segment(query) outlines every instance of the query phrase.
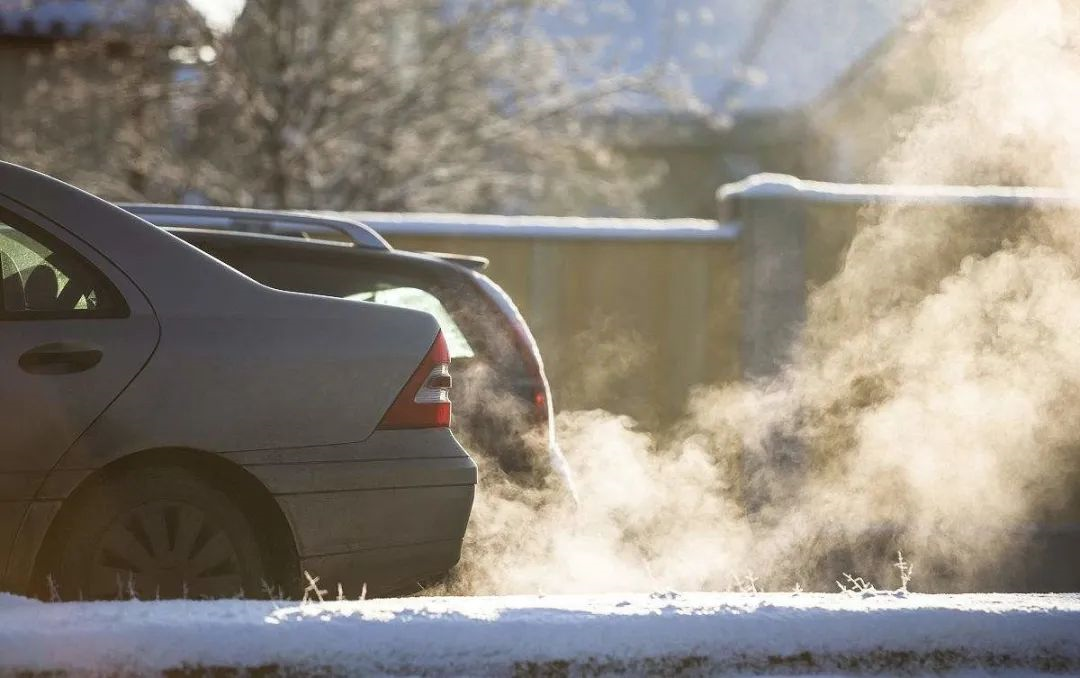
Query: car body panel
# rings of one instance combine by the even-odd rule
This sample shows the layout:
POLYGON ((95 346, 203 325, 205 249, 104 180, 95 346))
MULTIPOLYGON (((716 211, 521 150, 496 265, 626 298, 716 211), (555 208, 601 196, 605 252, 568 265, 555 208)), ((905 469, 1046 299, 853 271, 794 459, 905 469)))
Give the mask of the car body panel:
POLYGON ((65 453, 139 373, 153 353, 160 337, 158 321, 147 299, 126 275, 87 243, 38 212, 4 194, 9 184, 0 182, 0 221, 11 221, 10 228, 31 228, 63 244, 104 276, 127 305, 122 316, 87 319, 60 318, 4 320, 0 341, 0 368, 0 427, 5 434, 0 442, 0 570, 1 574, 31 500, 38 496, 50 472, 65 453), (20 358, 36 349, 53 345, 76 346, 101 352, 100 362, 90 369, 66 374, 27 373, 20 365, 20 358))
POLYGON ((460 457, 463 452, 460 448, 447 444, 447 429, 429 428, 408 431, 407 435, 397 431, 376 430, 366 441, 353 443, 295 448, 276 448, 230 452, 222 454, 226 458, 244 467, 272 464, 287 464, 299 458, 308 463, 344 462, 415 458, 435 459, 460 457))
MULTIPOLYGON (((341 584, 343 596, 354 598, 419 592, 428 584, 437 580, 459 561, 461 550, 461 539, 450 539, 438 541, 304 558, 299 562, 302 570, 309 573, 318 573, 320 586, 330 582, 341 584), (417 563, 427 564, 425 569, 417 570, 417 563)), ((337 593, 332 584, 325 590, 337 593)))
POLYGON ((303 568, 358 592, 364 585, 374 594, 408 589, 417 581, 445 571, 457 562, 472 504, 477 476, 477 467, 447 429, 428 429, 379 431, 362 443, 287 450, 281 449, 233 453, 225 455, 252 473, 273 493, 297 536, 297 549, 303 568), (419 570, 409 562, 425 564, 419 570))
POLYGON ((477 471, 470 459, 463 455, 456 458, 425 458, 392 460, 325 462, 305 464, 298 453, 297 460, 282 464, 249 467, 250 471, 275 495, 378 490, 404 487, 419 488, 449 485, 471 485, 476 483, 477 471))
POLYGON ((36 500, 27 503, 25 512, 15 536, 6 568, 0 580, 0 589, 8 591, 25 592, 30 589, 31 576, 36 563, 37 556, 50 526, 62 508, 62 500, 36 500))
POLYGON ((433 342, 438 326, 429 316, 385 314, 366 304, 360 313, 341 313, 343 301, 302 295, 281 295, 274 300, 275 311, 259 316, 201 313, 179 318, 162 318, 163 337, 155 357, 141 376, 86 433, 59 465, 63 468, 93 467, 111 461, 110 457, 162 446, 222 451, 322 445, 359 441, 367 439, 433 342))
POLYGON ((102 361, 92 369, 73 374, 29 374, 21 369, 17 361, 0 361, 0 381, 6 385, 0 396, 0 416, 20 424, 10 426, 11 435, 0 444, 0 474, 24 472, 43 473, 51 469, 76 440, 123 390, 145 364, 156 344, 158 329, 151 315, 125 319, 84 321, 66 320, 12 322, 0 336, 0 356, 24 356, 37 347, 58 343, 75 344, 102 350, 102 361))

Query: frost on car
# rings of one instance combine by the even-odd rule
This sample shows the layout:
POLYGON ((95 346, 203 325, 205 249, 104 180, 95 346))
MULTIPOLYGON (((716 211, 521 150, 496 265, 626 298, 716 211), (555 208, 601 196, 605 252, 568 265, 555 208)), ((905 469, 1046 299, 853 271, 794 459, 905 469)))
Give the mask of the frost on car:
POLYGON ((133 215, 59 181, 10 164, 0 163, 0 572, 3 590, 79 598, 261 595, 274 590, 295 594, 303 571, 320 576, 323 584, 341 583, 347 593, 398 591, 446 573, 457 561, 472 502, 477 468, 450 432, 449 353, 437 321, 429 314, 387 306, 271 290, 133 215))

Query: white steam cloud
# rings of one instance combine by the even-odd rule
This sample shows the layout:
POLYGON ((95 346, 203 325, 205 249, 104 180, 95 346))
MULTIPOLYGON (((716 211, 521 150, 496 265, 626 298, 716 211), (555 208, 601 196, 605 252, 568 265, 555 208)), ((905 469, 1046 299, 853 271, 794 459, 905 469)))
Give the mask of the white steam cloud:
MULTIPOLYGON (((1022 529, 1067 502, 1080 462, 1074 446, 1080 438, 1080 230, 1074 214, 1053 210, 999 211, 889 206, 868 210, 839 274, 811 295, 805 332, 787 367, 773 380, 695 393, 684 422, 663 438, 638 431, 630 420, 600 412, 566 412, 557 419, 561 440, 575 474, 581 504, 572 508, 517 489, 486 468, 463 565, 450 591, 481 593, 731 589, 753 585, 766 588, 821 587, 852 568, 889 586, 889 559, 901 547, 917 561, 916 585, 937 589, 985 584, 1023 546, 1022 529)), ((1054 0, 995 0, 952 11, 939 36, 947 84, 933 103, 919 111, 903 140, 882 164, 882 173, 896 183, 1053 185, 1080 189, 1080 30, 1054 0)))

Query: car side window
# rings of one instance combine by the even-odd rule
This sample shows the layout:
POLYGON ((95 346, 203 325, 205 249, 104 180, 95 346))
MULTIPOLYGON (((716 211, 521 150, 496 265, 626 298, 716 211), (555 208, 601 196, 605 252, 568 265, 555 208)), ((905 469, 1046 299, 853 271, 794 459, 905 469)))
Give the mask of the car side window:
POLYGON ((434 316, 442 329, 452 359, 467 359, 475 356, 475 352, 451 314, 435 296, 424 290, 412 287, 393 287, 367 292, 356 293, 346 297, 351 300, 363 301, 423 311, 434 316))
POLYGON ((123 300, 104 275, 70 248, 38 228, 13 215, 0 211, 0 320, 37 320, 94 317, 119 317, 128 314, 123 300))

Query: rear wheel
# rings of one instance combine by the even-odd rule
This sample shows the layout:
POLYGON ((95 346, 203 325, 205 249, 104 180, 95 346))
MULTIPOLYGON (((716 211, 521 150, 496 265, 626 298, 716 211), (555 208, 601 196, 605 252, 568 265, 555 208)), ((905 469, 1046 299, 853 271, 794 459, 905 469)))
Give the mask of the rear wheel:
POLYGON ((247 518, 226 494, 181 467, 154 467, 128 471, 107 479, 77 497, 67 511, 52 558, 43 576, 49 576, 63 599, 170 598, 212 598, 261 595, 268 579, 264 556, 247 518))

